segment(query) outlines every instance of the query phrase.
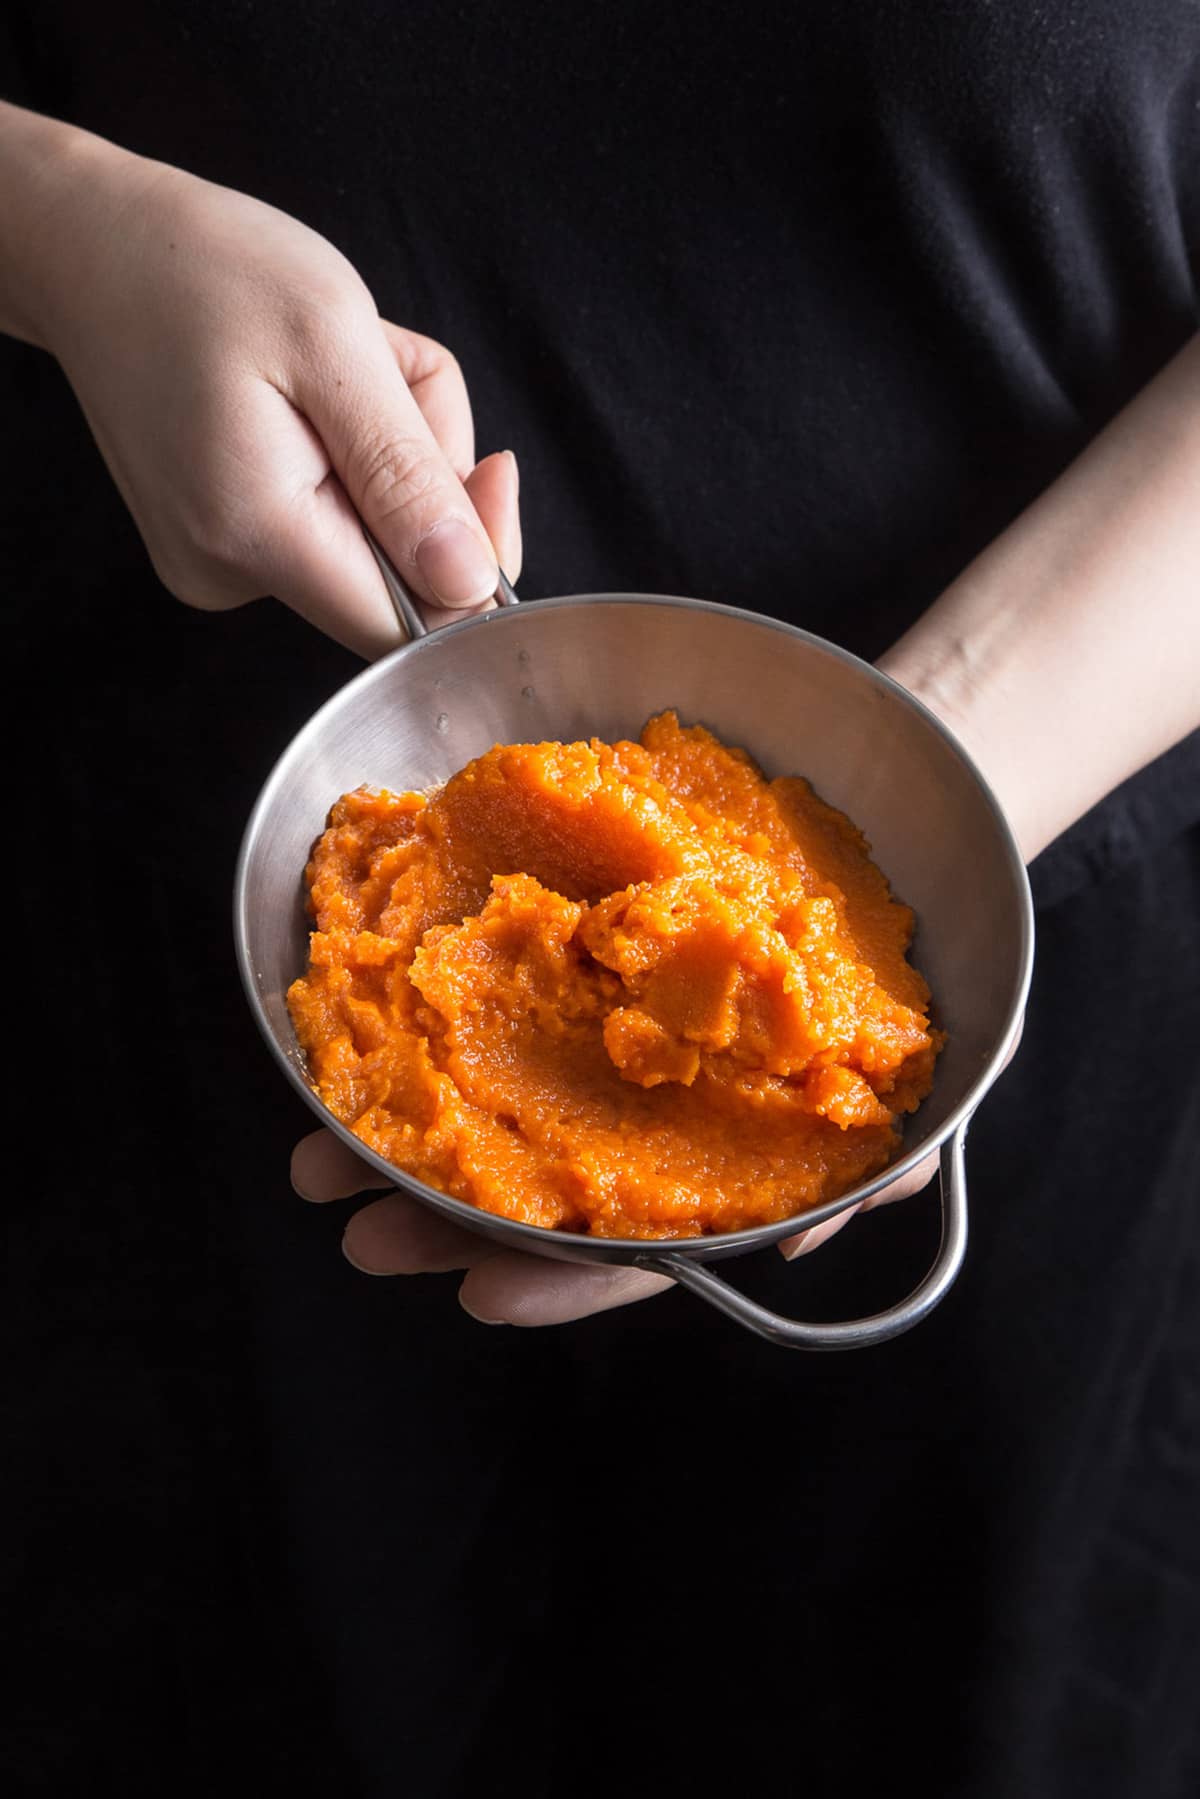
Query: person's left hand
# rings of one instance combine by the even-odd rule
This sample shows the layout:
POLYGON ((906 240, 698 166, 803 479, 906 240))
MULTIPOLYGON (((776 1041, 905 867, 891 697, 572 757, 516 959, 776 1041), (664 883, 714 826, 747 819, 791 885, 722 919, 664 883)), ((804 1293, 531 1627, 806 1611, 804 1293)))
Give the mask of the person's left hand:
MULTIPOLYGON (((488 1238, 457 1226, 407 1196, 391 1190, 353 1214, 343 1236, 343 1250, 350 1262, 366 1274, 381 1275, 466 1271, 458 1293, 462 1307, 481 1322, 539 1326, 562 1323, 649 1297, 674 1284, 666 1277, 631 1267, 569 1264, 500 1248, 488 1238)), ((319 1203, 349 1198, 387 1185, 329 1130, 321 1129, 301 1140, 292 1155, 291 1184, 302 1198, 319 1203)), ((912 1194, 923 1188, 937 1171, 936 1152, 868 1200, 778 1244, 787 1260, 809 1253, 841 1230, 859 1212, 912 1194)))

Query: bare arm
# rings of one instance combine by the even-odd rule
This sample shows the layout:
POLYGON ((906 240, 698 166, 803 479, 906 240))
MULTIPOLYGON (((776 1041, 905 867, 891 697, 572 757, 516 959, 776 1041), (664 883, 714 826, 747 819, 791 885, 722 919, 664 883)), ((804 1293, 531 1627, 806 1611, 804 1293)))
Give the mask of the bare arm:
POLYGON ((1042 496, 981 554, 881 660, 881 666, 942 716, 979 761, 1008 813, 1028 861, 1116 785, 1200 725, 1200 337, 1181 351, 1042 496))
POLYGON ((0 331, 45 348, 38 317, 47 307, 44 276, 54 219, 71 185, 73 168, 85 180, 90 146, 93 154, 113 148, 68 125, 0 102, 0 331))

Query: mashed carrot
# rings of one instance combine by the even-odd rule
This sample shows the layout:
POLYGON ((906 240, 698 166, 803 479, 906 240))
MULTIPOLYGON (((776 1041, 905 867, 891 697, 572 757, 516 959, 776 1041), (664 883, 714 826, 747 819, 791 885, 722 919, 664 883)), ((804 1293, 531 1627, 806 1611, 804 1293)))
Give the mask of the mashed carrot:
POLYGON ((860 832, 797 777, 767 782, 746 755, 666 712, 648 723, 639 742, 496 746, 430 796, 356 790, 338 801, 306 871, 315 929, 307 973, 290 987, 288 1005, 315 1084, 332 1112, 397 1169, 480 1208, 530 1224, 613 1237, 677 1238, 727 1232, 788 1217, 841 1194, 883 1168, 898 1148, 897 1120, 927 1094, 942 1037, 929 1026, 927 985, 906 959, 913 914, 894 899, 860 832))

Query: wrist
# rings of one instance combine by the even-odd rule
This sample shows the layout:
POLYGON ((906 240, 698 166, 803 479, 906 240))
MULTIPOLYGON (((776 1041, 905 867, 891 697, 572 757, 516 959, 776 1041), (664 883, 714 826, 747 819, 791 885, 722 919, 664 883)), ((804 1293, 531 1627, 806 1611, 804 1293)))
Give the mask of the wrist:
POLYGON ((1200 343, 1199 336, 1184 347, 1039 498, 968 566, 881 661, 884 669, 926 703, 964 743, 1003 806, 1027 861, 1141 767, 1200 725, 1200 609, 1196 605, 1195 572, 1200 563, 1200 343))
POLYGON ((107 208, 97 206, 98 199, 142 165, 142 159, 101 138, 63 122, 0 105, 0 189, 6 196, 0 208, 0 329, 56 354, 56 336, 71 298, 85 294, 87 282, 79 261, 88 230, 107 208))
POLYGON ((1014 742, 1013 723, 1017 715, 1016 695, 1011 704, 983 677, 966 641, 922 631, 919 624, 881 657, 876 666, 920 701, 956 738, 984 778, 1004 812, 1024 861, 1029 862, 1049 843, 1061 827, 1045 815, 1046 783, 1031 783, 1020 763, 1019 736, 1014 742))

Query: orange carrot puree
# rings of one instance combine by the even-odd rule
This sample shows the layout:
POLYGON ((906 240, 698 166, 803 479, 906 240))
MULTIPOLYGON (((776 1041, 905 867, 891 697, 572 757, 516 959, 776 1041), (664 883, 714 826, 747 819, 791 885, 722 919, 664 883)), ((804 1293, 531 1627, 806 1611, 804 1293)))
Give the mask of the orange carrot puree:
POLYGON ((929 989, 906 958, 914 917, 893 897, 860 832, 797 777, 766 781, 746 754, 664 712, 633 742, 496 746, 430 795, 355 790, 336 803, 306 871, 315 929, 307 973, 292 985, 287 1002, 315 1084, 333 1113, 397 1169, 476 1206, 529 1224, 624 1238, 694 1238, 785 1218, 839 1195, 883 1168, 898 1148, 897 1120, 928 1093, 942 1036, 928 1024, 929 989))

